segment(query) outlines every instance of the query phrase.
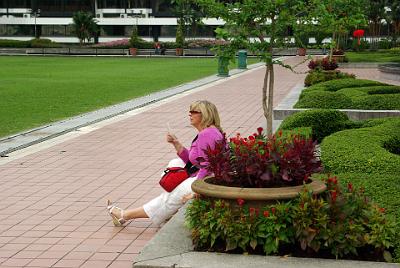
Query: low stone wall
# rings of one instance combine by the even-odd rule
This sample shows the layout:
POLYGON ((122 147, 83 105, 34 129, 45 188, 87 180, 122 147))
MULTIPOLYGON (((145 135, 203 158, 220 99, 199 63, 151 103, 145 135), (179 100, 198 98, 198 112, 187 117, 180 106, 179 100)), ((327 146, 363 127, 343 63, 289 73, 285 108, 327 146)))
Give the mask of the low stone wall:
MULTIPOLYGON (((341 111, 347 114, 350 119, 353 120, 359 120, 379 118, 392 117, 400 117, 400 110, 362 110, 342 109, 338 109, 341 111)), ((287 117, 293 114, 303 111, 307 110, 309 109, 301 109, 285 108, 279 109, 281 108, 277 108, 273 110, 274 119, 277 120, 283 120, 287 117)))

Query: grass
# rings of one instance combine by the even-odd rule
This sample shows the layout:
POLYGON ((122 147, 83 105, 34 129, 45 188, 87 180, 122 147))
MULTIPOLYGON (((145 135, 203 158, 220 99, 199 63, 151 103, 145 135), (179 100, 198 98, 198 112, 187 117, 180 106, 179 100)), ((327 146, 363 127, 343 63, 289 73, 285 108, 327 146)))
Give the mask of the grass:
POLYGON ((347 56, 349 62, 375 62, 379 63, 390 62, 396 62, 400 63, 400 53, 396 54, 387 50, 383 50, 385 51, 374 51, 352 52, 346 52, 346 58, 347 56))
MULTIPOLYGON (((47 57, 22 57, 6 56, 0 58, 0 119, 0 137, 2 137, 28 129, 125 101, 214 74, 217 70, 217 60, 208 58, 187 59, 181 58, 145 59, 141 58, 47 57)), ((257 59, 250 59, 248 63, 254 63, 257 59)))

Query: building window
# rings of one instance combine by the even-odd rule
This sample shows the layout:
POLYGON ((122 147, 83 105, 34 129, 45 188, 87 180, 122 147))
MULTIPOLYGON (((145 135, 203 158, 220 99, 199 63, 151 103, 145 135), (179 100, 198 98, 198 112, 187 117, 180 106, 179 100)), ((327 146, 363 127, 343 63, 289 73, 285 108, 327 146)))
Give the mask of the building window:
POLYGON ((7 34, 7 25, 0 24, 0 36, 6 36, 7 34))
POLYGON ((101 26, 101 31, 100 35, 106 37, 123 36, 125 36, 125 26, 117 25, 113 25, 115 26, 101 26))
MULTIPOLYGON (((4 33, 5 36, 33 36, 34 34, 34 26, 30 25, 2 25, 5 26, 5 29, 0 27, 0 33, 4 33)), ((0 35, 4 35, 2 34, 0 34, 0 35)))
POLYGON ((42 25, 42 36, 65 36, 66 32, 66 26, 64 25, 42 25))
POLYGON ((125 4, 123 3, 126 1, 120 0, 99 0, 98 3, 98 8, 102 9, 107 8, 121 9, 125 8, 125 4))
MULTIPOLYGON (((31 1, 29 0, 10 0, 12 1, 8 1, 8 7, 9 8, 31 8, 31 1)), ((7 1, 3 1, 3 2, 7 2, 7 1)))

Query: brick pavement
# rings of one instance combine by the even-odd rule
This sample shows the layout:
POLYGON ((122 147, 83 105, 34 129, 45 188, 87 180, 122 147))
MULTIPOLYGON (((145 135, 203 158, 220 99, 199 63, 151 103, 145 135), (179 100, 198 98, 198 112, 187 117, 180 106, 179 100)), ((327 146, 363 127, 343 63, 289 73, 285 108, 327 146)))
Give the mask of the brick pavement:
MULTIPOLYGON (((66 140, 49 147, 13 160, 0 159, 0 267, 131 267, 134 257, 159 229, 147 220, 135 220, 123 228, 114 227, 105 210, 106 200, 110 198, 122 207, 138 206, 159 194, 161 190, 158 184, 159 176, 168 160, 174 157, 173 148, 165 142, 166 122, 170 123, 171 128, 184 144, 189 144, 196 131, 188 123, 187 109, 192 100, 207 99, 215 103, 219 109, 223 127, 228 135, 239 131, 245 134, 253 133, 257 126, 265 125, 260 102, 264 68, 260 68, 216 83, 201 90, 195 90, 189 94, 185 94, 146 108, 141 112, 110 124, 101 124, 99 128, 66 140)), ((292 87, 303 82, 304 74, 296 74, 277 66, 276 71, 275 105, 279 103, 292 87)), ((298 62, 300 58, 291 58, 287 62, 298 62)))

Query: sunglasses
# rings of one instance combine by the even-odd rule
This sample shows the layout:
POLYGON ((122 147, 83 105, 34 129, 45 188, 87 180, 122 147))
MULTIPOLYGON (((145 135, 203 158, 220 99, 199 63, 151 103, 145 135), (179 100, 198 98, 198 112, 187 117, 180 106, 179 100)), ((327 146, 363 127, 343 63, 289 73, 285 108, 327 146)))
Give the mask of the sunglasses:
POLYGON ((198 111, 189 111, 190 116, 191 115, 200 114, 202 113, 198 111))

